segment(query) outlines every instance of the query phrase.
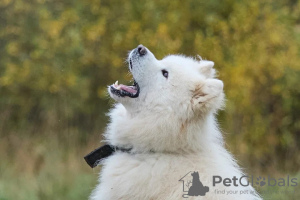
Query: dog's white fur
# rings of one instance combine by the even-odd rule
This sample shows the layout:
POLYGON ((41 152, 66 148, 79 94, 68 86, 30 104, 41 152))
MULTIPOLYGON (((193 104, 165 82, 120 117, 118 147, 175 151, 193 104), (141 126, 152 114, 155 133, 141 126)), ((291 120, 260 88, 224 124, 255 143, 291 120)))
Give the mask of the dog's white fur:
POLYGON ((111 111, 109 115, 111 120, 105 136, 108 143, 119 147, 132 148, 132 153, 118 152, 103 161, 99 184, 91 196, 91 200, 157 200, 171 200, 182 199, 183 192, 182 183, 178 180, 190 171, 198 171, 202 183, 210 188, 209 192, 203 197, 189 197, 189 199, 223 199, 251 200, 260 198, 252 187, 233 187, 225 187, 222 183, 212 187, 212 177, 217 174, 223 178, 241 177, 243 174, 230 153, 225 149, 222 136, 215 118, 216 111, 222 107, 224 99, 223 88, 223 82, 215 78, 214 62, 199 60, 179 55, 170 55, 161 60, 157 60, 153 54, 147 49, 146 55, 140 57, 136 50, 131 51, 129 57, 132 63, 131 73, 140 87, 140 94, 138 98, 120 97, 110 92, 111 97, 119 102, 111 111), (215 189, 222 190, 248 190, 249 194, 242 194, 228 195, 215 193, 215 189), (168 79, 162 75, 162 70, 167 70, 169 74, 168 79))

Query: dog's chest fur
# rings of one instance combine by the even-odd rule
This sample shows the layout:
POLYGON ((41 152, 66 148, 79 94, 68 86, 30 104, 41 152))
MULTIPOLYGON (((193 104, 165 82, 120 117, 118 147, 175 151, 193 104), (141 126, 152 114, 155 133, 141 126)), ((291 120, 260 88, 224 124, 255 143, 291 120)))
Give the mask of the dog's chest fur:
MULTIPOLYGON (((121 152, 117 152, 103 162, 103 167, 101 171, 100 183, 93 193, 92 198, 94 200, 108 199, 117 200, 126 200, 139 199, 150 200, 158 199, 171 200, 182 199, 183 192, 183 188, 182 184, 179 180, 190 171, 198 171, 201 181, 212 189, 224 189, 224 186, 220 185, 216 187, 212 187, 212 175, 230 176, 231 169, 226 170, 226 167, 220 163, 215 162, 213 157, 209 155, 201 157, 197 154, 183 155, 154 153, 144 154, 132 154, 121 152)), ((214 197, 211 192, 206 195, 205 199, 218 199, 218 197, 214 195, 214 197)), ((237 198, 242 200, 241 196, 229 196, 228 200, 237 198)), ((198 199, 202 197, 189 197, 189 199, 198 199)), ((235 173, 236 176, 241 174, 235 173)), ((222 199, 228 198, 223 196, 222 199)))

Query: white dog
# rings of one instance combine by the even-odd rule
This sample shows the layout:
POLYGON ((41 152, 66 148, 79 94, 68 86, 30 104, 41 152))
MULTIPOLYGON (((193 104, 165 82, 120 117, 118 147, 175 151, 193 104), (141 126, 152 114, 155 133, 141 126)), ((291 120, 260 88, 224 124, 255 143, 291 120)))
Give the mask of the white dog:
POLYGON ((144 46, 140 45, 135 49, 131 51, 128 58, 130 72, 132 73, 134 80, 133 86, 125 86, 117 82, 108 88, 110 96, 119 103, 111 110, 110 115, 111 122, 108 126, 105 136, 107 143, 116 149, 112 155, 101 161, 102 167, 99 183, 91 196, 91 200, 173 200, 186 198, 191 199, 249 200, 261 199, 239 168, 232 156, 224 147, 223 139, 216 120, 215 115, 218 109, 222 108, 224 99, 223 88, 223 82, 215 78, 215 72, 212 61, 199 60, 179 55, 170 55, 161 60, 157 60, 153 54, 144 46))

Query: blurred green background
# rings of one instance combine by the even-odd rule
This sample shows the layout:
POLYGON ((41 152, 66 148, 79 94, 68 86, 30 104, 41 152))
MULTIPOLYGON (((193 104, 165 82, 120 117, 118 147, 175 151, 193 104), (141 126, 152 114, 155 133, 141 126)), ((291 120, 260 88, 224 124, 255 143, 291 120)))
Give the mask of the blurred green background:
MULTIPOLYGON (((227 147, 233 153, 247 173, 280 177, 288 175, 300 178, 300 2, 296 0, 254 0, 248 1, 230 0, 216 1, 196 0, 174 1, 157 0, 153 1, 115 0, 0 0, 0 7, 0 200, 35 200, 86 199, 96 183, 99 169, 91 170, 82 157, 100 145, 101 136, 108 120, 105 114, 113 103, 107 95, 106 86, 118 80, 124 84, 130 80, 125 61, 128 51, 141 43, 146 46, 160 59, 169 54, 180 53, 192 56, 200 55, 206 59, 214 61, 220 77, 224 82, 227 99, 226 109, 219 114, 219 121, 225 136, 227 147)), ((266 199, 300 199, 299 185, 298 192, 282 196, 269 194, 263 194, 266 199)))

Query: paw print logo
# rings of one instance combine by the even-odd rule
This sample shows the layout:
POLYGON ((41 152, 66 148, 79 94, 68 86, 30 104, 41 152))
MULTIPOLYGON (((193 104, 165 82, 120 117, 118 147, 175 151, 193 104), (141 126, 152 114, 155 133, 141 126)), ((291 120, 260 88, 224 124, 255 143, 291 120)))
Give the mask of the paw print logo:
POLYGON ((264 176, 263 179, 260 175, 257 179, 257 180, 256 184, 262 186, 264 186, 266 184, 264 176))

